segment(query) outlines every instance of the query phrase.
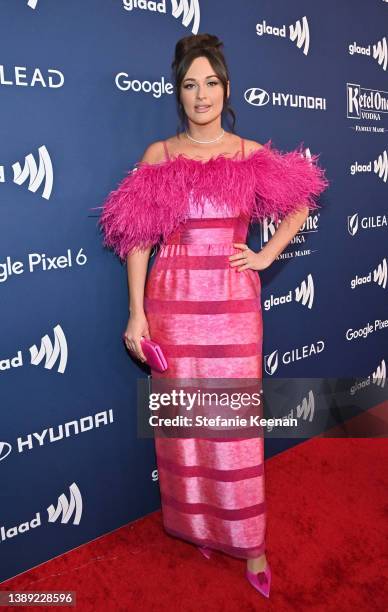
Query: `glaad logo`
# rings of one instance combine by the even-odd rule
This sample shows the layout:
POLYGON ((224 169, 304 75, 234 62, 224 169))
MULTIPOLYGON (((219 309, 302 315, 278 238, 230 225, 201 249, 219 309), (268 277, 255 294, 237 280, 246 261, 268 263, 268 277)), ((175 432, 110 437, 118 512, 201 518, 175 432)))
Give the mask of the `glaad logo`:
MULTIPOLYGON (((388 38, 384 37, 376 43, 372 45, 373 59, 377 60, 378 64, 382 66, 383 70, 387 70, 388 60, 388 50, 387 39, 388 38)), ((349 44, 349 54, 351 55, 358 54, 362 55, 371 56, 371 44, 365 47, 358 45, 355 40, 353 43, 349 44)))
MULTIPOLYGON (((311 389, 308 394, 308 398, 304 397, 301 402, 297 405, 296 409, 292 408, 286 417, 287 418, 302 419, 303 421, 307 421, 312 422, 315 414, 315 398, 311 389)), ((272 431, 274 426, 267 425, 266 427, 267 431, 272 431)))
MULTIPOLYGON (((373 160, 373 171, 380 178, 385 182, 387 182, 388 176, 388 155, 387 150, 384 150, 381 155, 378 156, 377 159, 373 160)), ((369 163, 363 164, 356 161, 350 166, 350 174, 353 176, 359 173, 372 173, 372 161, 367 162, 369 163)))
MULTIPOLYGON (((68 354, 66 338, 60 325, 56 325, 54 328, 55 340, 54 348, 48 335, 45 335, 41 340, 41 346, 39 351, 36 345, 34 345, 29 348, 32 365, 38 365, 43 359, 45 356, 45 362, 44 367, 47 369, 52 369, 59 357, 59 360, 57 370, 59 373, 63 373, 66 367, 68 354)), ((0 359, 0 373, 9 369, 23 366, 22 350, 19 350, 14 358, 0 359)))
MULTIPOLYGON (((289 365, 300 360, 309 358, 319 354, 326 348, 323 340, 320 340, 314 343, 286 351, 280 356, 281 364, 284 365, 289 365)), ((279 366, 279 351, 276 349, 271 353, 264 356, 264 367, 267 374, 272 375, 276 372, 279 366)))
MULTIPOLYGON (((377 121, 381 119, 381 113, 388 113, 388 92, 383 90, 374 90, 362 87, 358 84, 347 83, 347 118, 352 119, 362 119, 375 120, 377 121)), ((370 130, 376 132, 378 128, 370 130)))
MULTIPOLYGON (((74 482, 69 486, 70 496, 70 502, 63 493, 58 497, 56 509, 53 504, 47 508, 48 518, 48 522, 54 522, 61 518, 60 523, 67 523, 73 518, 71 522, 75 525, 79 525, 82 515, 83 506, 81 493, 76 483, 74 482)), ((34 518, 28 521, 10 527, 0 526, 0 543, 13 538, 30 530, 42 526, 40 512, 36 512, 34 518)))
POLYGON ((31 365, 38 365, 45 357, 45 362, 44 367, 47 369, 52 369, 59 357, 59 362, 56 370, 60 373, 64 373, 67 363, 68 354, 66 337, 60 325, 58 324, 53 328, 55 340, 54 347, 47 333, 41 340, 41 345, 39 351, 36 345, 34 345, 29 348, 31 357, 31 365))
MULTIPOLYGON (((297 46, 300 50, 303 46, 303 54, 308 55, 310 43, 310 38, 308 21, 306 16, 303 16, 302 20, 297 20, 294 25, 289 25, 289 37, 292 42, 296 42, 297 46)), ((266 21, 256 24, 256 32, 258 36, 262 36, 265 34, 285 38, 287 37, 286 30, 286 25, 279 27, 267 25, 266 21)))
POLYGON ((9 443, 0 441, 0 461, 6 458, 10 453, 12 449, 11 445, 9 443))
POLYGON ((326 98, 311 96, 307 96, 303 94, 293 94, 281 92, 273 92, 270 95, 266 90, 256 87, 245 90, 244 96, 245 101, 254 106, 261 107, 271 103, 274 106, 311 110, 326 110, 326 98))
MULTIPOLYGON (((387 285, 387 261, 385 257, 380 264, 373 270, 373 282, 377 283, 381 287, 385 289, 387 285)), ((360 278, 358 275, 350 281, 351 289, 354 289, 358 286, 367 284, 372 282, 372 271, 366 275, 360 278)))
POLYGON ((37 5, 38 1, 39 0, 28 0, 27 4, 31 9, 35 9, 37 5))
MULTIPOLYGON (((28 190, 35 193, 42 184, 44 182, 42 197, 48 200, 50 198, 53 186, 53 169, 51 159, 47 149, 43 144, 38 150, 39 154, 39 168, 37 165, 34 156, 30 153, 25 158, 23 170, 19 162, 12 163, 13 173, 13 182, 20 186, 28 180, 29 181, 28 190)), ((0 165, 0 176, 4 177, 4 167, 0 165)))
POLYGON ((362 217, 360 222, 359 217, 357 212, 353 215, 348 217, 348 231, 351 236, 355 236, 359 229, 374 229, 382 227, 388 227, 388 222, 387 215, 381 215, 366 217, 362 217))
MULTIPOLYGON (((183 14, 182 23, 187 28, 192 23, 191 33, 197 34, 198 32, 200 21, 200 11, 199 0, 171 0, 171 9, 173 17, 179 19, 183 14)), ((162 0, 158 2, 154 0, 123 0, 123 8, 128 11, 135 9, 149 10, 150 11, 166 14, 166 0, 162 0)))
POLYGON ((380 364, 377 368, 372 374, 372 382, 378 386, 382 388, 384 388, 386 384, 387 375, 386 368, 386 364, 384 359, 383 359, 380 364))
MULTIPOLYGON (((300 286, 295 288, 295 301, 300 302, 304 305, 311 309, 313 304, 314 296, 314 286, 312 274, 308 274, 307 281, 303 281, 300 286)), ((279 297, 274 297, 272 293, 268 299, 264 300, 264 309, 267 311, 276 306, 282 305, 286 303, 290 303, 293 301, 292 290, 290 290, 287 294, 279 297)))
POLYGON ((83 506, 81 493, 77 485, 73 482, 69 487, 70 493, 70 503, 63 492, 58 498, 57 506, 55 509, 54 505, 50 505, 47 509, 48 513, 48 522, 54 522, 61 518, 60 522, 67 524, 73 515, 73 524, 78 525, 81 519, 83 506))
POLYGON ((385 388, 387 378, 386 365, 384 358, 374 372, 365 379, 359 381, 349 389, 352 396, 358 392, 363 390, 373 384, 382 388, 385 388))

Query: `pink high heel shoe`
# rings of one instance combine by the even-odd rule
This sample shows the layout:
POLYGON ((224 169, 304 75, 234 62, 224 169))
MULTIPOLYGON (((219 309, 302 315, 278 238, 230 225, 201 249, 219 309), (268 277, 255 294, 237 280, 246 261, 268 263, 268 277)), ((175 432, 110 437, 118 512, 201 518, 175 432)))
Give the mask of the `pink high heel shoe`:
POLYGON ((266 597, 269 598, 270 589, 271 585, 271 570, 267 561, 264 570, 260 571, 256 573, 246 569, 246 577, 252 586, 266 597))
POLYGON ((211 557, 212 550, 209 548, 205 546, 197 546, 198 549, 203 555, 206 559, 210 559, 211 557))

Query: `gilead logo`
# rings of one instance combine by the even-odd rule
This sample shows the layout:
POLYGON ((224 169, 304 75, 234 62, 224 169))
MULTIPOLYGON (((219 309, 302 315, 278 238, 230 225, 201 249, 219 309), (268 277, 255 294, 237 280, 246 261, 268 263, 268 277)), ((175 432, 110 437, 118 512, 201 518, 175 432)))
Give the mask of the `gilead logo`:
POLYGON ((388 215, 379 215, 359 218, 359 214, 355 212, 355 214, 348 216, 348 232, 351 236, 355 236, 360 229, 364 230, 382 228, 388 228, 388 215))
POLYGON ((21 66, 5 67, 4 65, 0 65, 0 85, 32 87, 38 86, 52 88, 59 88, 63 86, 64 80, 64 75, 60 70, 54 69, 47 69, 47 74, 44 75, 39 67, 31 69, 25 66, 21 66))
MULTIPOLYGON (((83 506, 81 493, 76 483, 74 481, 69 488, 69 500, 63 492, 58 498, 56 507, 52 503, 47 509, 48 517, 47 522, 57 522, 60 518, 60 522, 66 524, 70 521, 73 525, 79 525, 82 515, 83 506)), ((0 526, 0 543, 11 539, 32 529, 43 526, 42 524, 40 512, 36 512, 35 517, 28 521, 23 522, 18 525, 8 527, 4 526, 0 526)))
MULTIPOLYGON (((177 19, 182 19, 182 23, 185 27, 189 27, 192 24, 191 30, 193 34, 197 34, 198 32, 200 21, 200 11, 199 0, 171 0, 171 8, 172 16, 177 19)), ((166 0, 157 1, 147 0, 123 0, 123 8, 129 12, 138 9, 166 14, 166 0)))
MULTIPOLYGON (((315 356, 324 351, 325 347, 324 340, 319 340, 314 343, 286 351, 280 356, 281 365, 289 365, 295 362, 315 356)), ((276 349, 271 353, 264 356, 264 367, 267 374, 272 375, 277 371, 279 365, 279 351, 276 349)))

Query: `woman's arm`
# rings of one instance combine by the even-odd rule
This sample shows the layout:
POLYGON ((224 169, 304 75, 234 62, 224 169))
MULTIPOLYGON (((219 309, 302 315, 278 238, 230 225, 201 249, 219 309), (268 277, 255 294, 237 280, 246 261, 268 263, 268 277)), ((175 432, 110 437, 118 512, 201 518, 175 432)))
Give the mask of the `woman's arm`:
POLYGON ((309 214, 307 206, 306 208, 287 215, 282 221, 272 237, 260 251, 260 255, 265 258, 269 266, 287 246, 298 232, 305 222, 309 214))
MULTIPOLYGON (((148 262, 152 246, 142 249, 136 249, 133 253, 128 255, 126 259, 129 296, 128 302, 129 304, 129 312, 134 315, 144 313, 144 291, 147 272, 148 262)), ((140 161, 150 163, 159 163, 161 156, 161 149, 162 147, 160 142, 155 142, 148 146, 143 155, 140 161)))
MULTIPOLYGON (((141 349, 140 341, 140 337, 143 336, 150 339, 148 324, 145 314, 144 307, 144 295, 148 264, 150 253, 152 249, 152 245, 143 249, 139 248, 128 254, 126 260, 127 268, 128 290, 128 307, 130 315, 124 337, 127 348, 136 354, 139 359, 146 361, 145 356, 141 349)), ((146 150, 141 160, 150 163, 158 163, 161 159, 161 143, 155 142, 150 145, 146 150)))

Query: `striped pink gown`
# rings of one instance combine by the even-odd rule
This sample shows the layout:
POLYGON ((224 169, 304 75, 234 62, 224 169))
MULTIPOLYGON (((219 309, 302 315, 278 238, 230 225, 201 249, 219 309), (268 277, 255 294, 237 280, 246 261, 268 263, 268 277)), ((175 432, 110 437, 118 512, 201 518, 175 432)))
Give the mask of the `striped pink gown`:
MULTIPOLYGON (((329 185, 322 169, 315 163, 319 156, 304 157, 298 150, 283 154, 267 144, 245 157, 243 139, 241 158, 233 159, 220 156, 204 162, 179 156, 170 160, 165 144, 166 160, 158 164, 139 163, 109 196, 105 203, 100 222, 105 234, 104 244, 114 249, 123 261, 132 248, 161 244, 145 286, 144 305, 151 338, 160 344, 166 356, 169 368, 164 373, 152 372, 152 379, 261 379, 263 331, 260 275, 251 269, 240 272, 230 266, 228 256, 240 252, 232 242, 246 243, 249 221, 261 221, 270 215, 275 222, 300 207, 320 208, 314 199, 329 185)), ((256 558, 265 552, 266 509, 263 436, 236 439, 216 438, 155 437, 155 441, 164 526, 167 533, 198 545, 204 545, 240 558, 256 558)))
MULTIPOLYGON (((163 373, 152 371, 152 377, 183 378, 261 378, 263 329, 260 297, 261 289, 259 274, 250 269, 240 272, 230 266, 228 256, 241 251, 231 246, 233 242, 246 243, 248 222, 233 214, 226 216, 209 203, 199 210, 191 199, 189 219, 173 233, 158 253, 146 284, 144 305, 151 336, 161 344, 170 367, 163 373)), ((264 473, 264 446, 262 437, 246 439, 166 438, 156 436, 155 440, 164 529, 171 535, 242 558, 259 557, 265 549, 266 511, 264 473)))

